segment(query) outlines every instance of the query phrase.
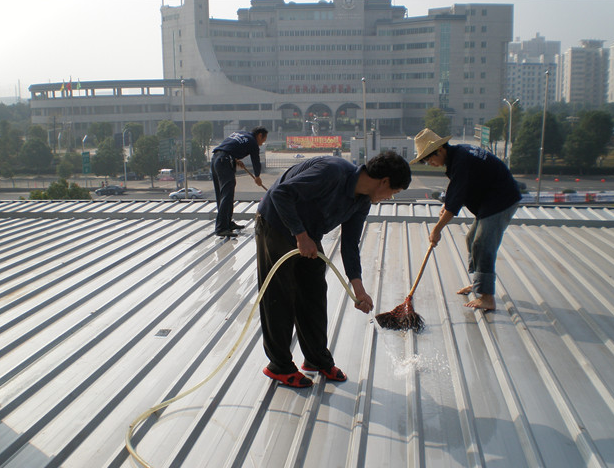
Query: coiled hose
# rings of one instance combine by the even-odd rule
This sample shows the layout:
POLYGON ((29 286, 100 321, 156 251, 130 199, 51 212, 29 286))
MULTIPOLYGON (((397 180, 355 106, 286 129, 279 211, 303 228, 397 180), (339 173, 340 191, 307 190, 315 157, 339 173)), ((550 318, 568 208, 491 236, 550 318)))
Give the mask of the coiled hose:
MULTIPOLYGON (((162 409, 194 392, 209 381, 226 365, 238 348, 246 334, 255 312, 273 276, 277 270, 285 261, 294 256, 299 254, 299 249, 294 249, 283 256, 276 262, 268 274, 260 289, 259 293, 239 337, 229 352, 216 368, 202 381, 188 390, 149 409, 140 415, 131 423, 125 436, 125 444, 130 455, 142 465, 148 468, 153 467, 137 453, 136 449, 132 444, 131 440, 137 428, 153 414, 162 409)), ((335 265, 322 253, 318 251, 318 257, 324 261, 332 270, 336 275, 350 297, 355 303, 359 302, 335 265)))

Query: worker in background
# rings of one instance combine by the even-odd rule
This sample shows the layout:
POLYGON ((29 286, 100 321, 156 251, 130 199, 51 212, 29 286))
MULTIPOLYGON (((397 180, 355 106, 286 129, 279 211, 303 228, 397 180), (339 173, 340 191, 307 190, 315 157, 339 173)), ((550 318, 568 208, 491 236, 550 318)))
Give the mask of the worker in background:
POLYGON ((327 284, 325 279, 326 263, 317 257, 318 252, 323 252, 321 241, 325 234, 341 225, 341 254, 345 270, 358 302, 355 307, 365 313, 373 309, 373 302, 362 283, 359 243, 364 223, 372 203, 377 203, 408 187, 411 180, 409 164, 395 152, 389 151, 371 159, 366 165, 357 166, 339 157, 315 157, 290 168, 273 184, 259 204, 255 227, 257 251, 258 279, 260 288, 273 266, 285 253, 298 248, 301 255, 290 257, 273 276, 260 302, 260 310, 264 349, 270 361, 263 371, 265 375, 292 387, 307 387, 312 385, 312 380, 299 371, 293 360, 291 349, 293 329, 296 328, 299 345, 305 358, 301 368, 305 371, 319 372, 332 381, 344 381, 348 377, 337 367, 327 346, 327 284))
POLYGON ((217 212, 215 232, 220 237, 236 237, 237 235, 234 231, 245 228, 232 220, 236 182, 236 161, 250 155, 256 184, 262 186, 260 175, 261 171, 260 152, 260 147, 267 140, 268 131, 265 127, 257 126, 251 132, 239 131, 233 133, 223 140, 221 144, 213 150, 212 165, 212 173, 217 205, 217 212))
POLYGON ((453 145, 447 144, 451 137, 442 138, 427 127, 415 137, 416 157, 409 164, 419 162, 436 167, 446 167, 446 175, 450 181, 445 193, 445 203, 441 210, 439 220, 430 233, 430 242, 436 245, 440 241, 442 229, 457 215, 463 206, 476 216, 466 235, 466 243, 468 251, 468 271, 473 274, 473 284, 456 292, 465 296, 473 291, 477 298, 468 302, 464 306, 477 309, 494 310, 496 306, 494 294, 496 277, 495 268, 496 257, 504 233, 518 207, 521 196, 518 186, 507 166, 493 154, 479 147, 468 145, 453 145))

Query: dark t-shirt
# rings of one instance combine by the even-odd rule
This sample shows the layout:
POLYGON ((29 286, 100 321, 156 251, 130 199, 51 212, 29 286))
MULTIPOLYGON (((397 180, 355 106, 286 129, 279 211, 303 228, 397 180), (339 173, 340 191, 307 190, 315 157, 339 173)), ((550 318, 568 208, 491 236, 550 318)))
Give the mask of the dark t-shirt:
POLYGON ((456 215, 464 205, 478 218, 484 218, 500 212, 520 201, 521 195, 517 184, 507 166, 499 159, 489 152, 479 147, 468 145, 450 145, 447 150, 446 167, 446 175, 450 180, 445 197, 445 208, 456 215))
POLYGON ((324 235, 341 224, 341 252, 346 274, 351 279, 361 278, 361 269, 359 251, 359 243, 364 222, 370 210, 371 201, 367 195, 355 195, 356 184, 364 166, 357 167, 346 160, 336 157, 315 157, 290 168, 273 184, 259 204, 258 210, 265 220, 278 231, 285 234, 293 245, 296 245, 295 235, 305 231, 316 242, 321 240, 324 235))
POLYGON ((261 172, 260 149, 253 133, 240 131, 233 133, 223 140, 221 144, 214 148, 213 152, 220 150, 230 154, 235 159, 242 159, 249 155, 251 159, 254 173, 257 178, 261 172))

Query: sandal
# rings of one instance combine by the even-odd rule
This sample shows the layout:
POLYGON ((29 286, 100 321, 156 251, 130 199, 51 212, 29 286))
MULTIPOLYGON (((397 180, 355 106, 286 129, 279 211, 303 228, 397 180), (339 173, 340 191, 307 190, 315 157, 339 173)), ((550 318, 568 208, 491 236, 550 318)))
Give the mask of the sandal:
POLYGON ((305 376, 305 375, 298 371, 290 374, 277 374, 273 372, 267 367, 263 368, 263 373, 270 378, 278 381, 284 384, 292 387, 301 388, 309 387, 313 385, 313 381, 305 376))
POLYGON ((334 366, 327 370, 317 368, 306 362, 304 362, 301 367, 304 371, 311 372, 319 372, 325 376, 329 380, 338 381, 340 382, 348 380, 346 374, 342 371, 338 367, 334 366))

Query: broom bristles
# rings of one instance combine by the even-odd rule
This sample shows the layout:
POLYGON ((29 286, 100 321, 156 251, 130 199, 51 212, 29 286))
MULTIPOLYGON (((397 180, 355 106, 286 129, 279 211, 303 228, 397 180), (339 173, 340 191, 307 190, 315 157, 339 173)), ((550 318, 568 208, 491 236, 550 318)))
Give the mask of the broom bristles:
POLYGON ((417 333, 420 333, 424 328, 424 319, 418 314, 415 311, 412 304, 411 296, 408 296, 404 302, 393 309, 392 311, 378 314, 375 317, 379 325, 383 328, 395 330, 413 330, 417 333))

